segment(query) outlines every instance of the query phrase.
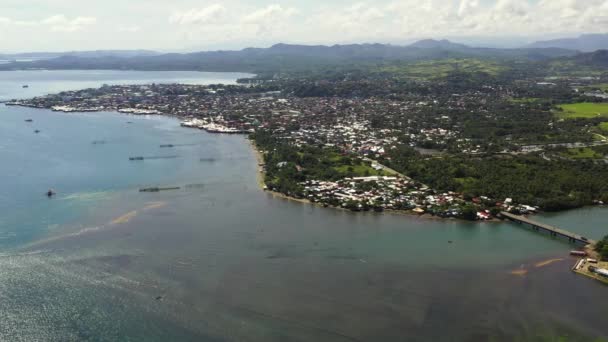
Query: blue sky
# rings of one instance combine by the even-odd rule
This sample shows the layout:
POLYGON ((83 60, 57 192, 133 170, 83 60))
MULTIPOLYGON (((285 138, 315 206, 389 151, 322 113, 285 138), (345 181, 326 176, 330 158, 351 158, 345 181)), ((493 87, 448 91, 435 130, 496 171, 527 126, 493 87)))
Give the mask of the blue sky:
POLYGON ((229 49, 251 46, 266 46, 279 42, 310 44, 377 42, 402 44, 423 38, 474 39, 478 41, 491 42, 499 38, 509 38, 521 41, 528 41, 543 37, 574 36, 583 33, 608 33, 608 0, 383 0, 367 1, 319 0, 297 1, 234 0, 216 1, 182 0, 2 0, 0 6, 0 40, 3 44, 0 52, 108 49, 132 49, 137 48, 179 51, 186 50, 229 49))

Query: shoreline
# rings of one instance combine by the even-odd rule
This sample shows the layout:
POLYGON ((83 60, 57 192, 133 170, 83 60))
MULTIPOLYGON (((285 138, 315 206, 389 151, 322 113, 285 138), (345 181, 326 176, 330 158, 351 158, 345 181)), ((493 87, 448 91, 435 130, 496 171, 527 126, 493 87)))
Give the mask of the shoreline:
MULTIPOLYGON (((281 199, 299 203, 312 205, 316 207, 353 212, 353 211, 340 207, 330 206, 325 206, 319 203, 313 202, 309 200, 296 198, 290 196, 276 191, 268 190, 264 181, 265 174, 260 168, 265 164, 263 155, 252 140, 247 137, 246 138, 254 153, 256 160, 256 176, 259 188, 264 192, 281 199)), ((479 220, 471 221, 453 217, 444 218, 426 213, 422 214, 418 214, 411 211, 386 209, 382 211, 374 213, 381 214, 386 213, 417 218, 431 220, 451 221, 475 223, 496 223, 505 222, 506 220, 495 217, 487 220, 479 220)), ((552 212, 550 213, 559 213, 571 210, 596 207, 605 207, 601 205, 589 205, 579 208, 577 208, 552 212)), ((523 215, 525 217, 535 216, 544 212, 540 211, 535 213, 523 215)), ((391 170, 400 175, 397 171, 391 170)), ((367 212, 374 212, 373 209, 367 212)))
POLYGON ((313 202, 309 200, 296 198, 290 196, 276 191, 268 190, 264 181, 265 174, 260 167, 265 164, 263 154, 251 139, 246 138, 254 154, 256 161, 256 177, 259 189, 273 197, 288 201, 315 206, 319 208, 344 211, 354 213, 364 213, 387 214, 411 217, 426 220, 448 221, 478 223, 499 223, 505 221, 497 218, 493 218, 488 220, 469 221, 453 217, 447 218, 443 218, 426 213, 422 214, 418 214, 411 211, 386 209, 380 212, 376 212, 372 210, 365 212, 354 212, 345 208, 333 206, 325 206, 319 203, 313 202))
MULTIPOLYGON (((308 204, 316 206, 320 208, 327 208, 347 211, 352 212, 352 211, 341 207, 327 206, 305 199, 294 198, 288 195, 267 189, 266 185, 264 181, 265 173, 260 169, 265 163, 263 155, 257 148, 254 143, 247 134, 239 132, 237 135, 244 135, 246 140, 253 150, 256 160, 256 177, 259 188, 263 191, 270 194, 275 197, 304 204, 308 204)), ((78 111, 53 110, 52 108, 24 105, 26 104, 9 104, 10 101, 1 101, 0 105, 26 108, 40 110, 47 110, 59 113, 69 114, 76 113, 101 113, 106 112, 129 116, 160 116, 180 120, 186 118, 182 116, 164 113, 163 112, 142 114, 126 112, 110 109, 101 109, 78 111)), ((415 213, 411 211, 386 209, 378 213, 387 213, 424 219, 466 222, 489 223, 494 223, 503 222, 504 220, 494 217, 487 220, 479 220, 471 221, 453 217, 444 218, 426 213, 422 214, 415 213)), ((204 130, 208 134, 225 134, 236 135, 232 133, 216 132, 204 130)), ((391 173, 394 173, 408 179, 411 179, 394 170, 390 169, 391 173)), ((583 207, 574 209, 581 209, 587 207, 603 207, 600 205, 588 205, 583 207)), ((533 216, 542 212, 527 214, 522 216, 533 216)), ((573 209, 569 209, 553 212, 556 213, 565 212, 573 209)))

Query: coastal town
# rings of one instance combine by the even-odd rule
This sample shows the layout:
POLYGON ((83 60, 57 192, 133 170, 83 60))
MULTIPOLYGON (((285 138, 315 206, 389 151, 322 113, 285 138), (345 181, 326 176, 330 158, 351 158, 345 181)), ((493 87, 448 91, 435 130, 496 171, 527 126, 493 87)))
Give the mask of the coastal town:
POLYGON ((454 217, 469 220, 492 220, 502 211, 524 214, 545 210, 560 210, 590 204, 601 205, 608 199, 600 184, 608 151, 608 139, 602 134, 602 117, 568 119, 571 108, 579 103, 602 100, 595 95, 604 91, 593 86, 604 81, 605 76, 585 77, 531 77, 520 80, 476 79, 474 74, 456 82, 404 81, 398 78, 377 77, 372 74, 360 79, 331 79, 315 74, 303 78, 245 79, 236 85, 189 85, 183 84, 105 85, 100 88, 63 92, 25 100, 7 101, 7 105, 43 108, 64 112, 113 111, 134 115, 166 115, 180 118, 182 126, 216 133, 249 135, 262 158, 260 166, 266 190, 329 207, 345 208, 353 211, 392 210, 446 218, 454 217), (559 165, 569 171, 543 175, 552 170, 546 165, 559 165), (554 191, 548 191, 546 181, 553 177, 554 191), (556 105, 553 99, 559 95, 562 102, 575 104, 556 105), (577 184, 584 178, 589 185, 577 184), (575 184, 569 176, 580 178, 575 184))
MULTIPOLYGON (((410 113, 422 113, 430 104, 420 99, 405 101, 388 100, 384 98, 299 97, 282 91, 248 86, 200 86, 174 85, 159 85, 105 86, 101 88, 63 93, 25 100, 9 101, 7 105, 45 108, 66 113, 115 111, 131 115, 168 115, 180 118, 183 127, 223 134, 249 134, 258 157, 258 166, 264 190, 283 196, 318 205, 352 211, 399 212, 429 217, 462 219, 474 221, 505 219, 505 215, 534 214, 542 209, 536 206, 518 202, 511 197, 499 198, 434 188, 418 180, 387 166, 395 154, 405 149, 434 158, 457 148, 461 154, 475 155, 486 153, 492 150, 499 154, 542 154, 545 159, 549 150, 558 147, 553 144, 527 146, 509 141, 501 146, 505 149, 497 152, 492 142, 483 144, 466 137, 458 124, 447 124, 451 116, 442 114, 427 122, 410 113), (395 125, 385 125, 386 120, 393 121, 395 125), (407 121, 395 119, 408 117, 407 121)), ((571 254, 581 257, 571 270, 577 273, 606 283, 606 264, 600 254, 604 241, 590 243, 584 250, 573 250, 571 254)), ((465 100, 458 96, 458 102, 449 104, 457 108, 466 108, 465 100)), ((569 141, 573 148, 582 148, 589 145, 569 141)), ((159 191, 158 187, 139 191, 159 191)), ((477 93, 474 101, 483 102, 477 93)))
POLYGON ((369 342, 608 342, 608 0, 288 0, 171 1, 155 0, 0 0, 0 341, 369 342))
MULTIPOLYGON (((443 115, 427 124, 408 119, 408 127, 391 127, 374 125, 380 113, 385 121, 432 106, 432 100, 393 101, 380 98, 363 99, 349 98, 316 98, 298 97, 274 90, 260 91, 250 86, 229 86, 163 85, 105 86, 101 88, 67 92, 27 100, 11 101, 6 104, 50 109, 63 112, 114 111, 136 115, 148 115, 163 114, 182 118, 182 126, 201 129, 214 133, 233 133, 250 134, 256 132, 265 132, 297 149, 307 146, 315 146, 334 151, 340 158, 347 156, 354 161, 336 167, 344 171, 330 177, 306 177, 297 183, 296 190, 284 190, 271 180, 266 181, 266 189, 327 206, 345 208, 354 211, 374 211, 396 210, 447 218, 452 217, 480 220, 493 219, 501 209, 525 214, 535 212, 539 207, 514 202, 512 198, 491 199, 485 196, 467 198, 461 193, 434 189, 395 171, 391 171, 377 160, 387 158, 387 152, 407 140, 407 146, 433 153, 429 148, 448 145, 461 149, 466 153, 477 153, 484 148, 463 137, 455 126, 440 124, 449 118, 443 115)), ((303 168, 296 163, 280 160, 269 169, 303 168)), ((454 106, 466 106, 459 96, 454 106)), ((263 163, 260 167, 264 173, 270 168, 263 163)), ((269 154, 263 147, 258 144, 261 154, 269 154)))
MULTIPOLYGON (((585 84, 601 80, 582 78, 568 78, 546 82, 528 80, 527 86, 481 85, 464 88, 458 94, 449 89, 437 90, 433 84, 422 83, 415 86, 427 91, 397 91, 395 84, 385 80, 376 81, 391 93, 387 95, 377 93, 342 96, 307 96, 306 91, 295 89, 291 80, 248 83, 241 85, 189 85, 175 84, 119 85, 65 92, 24 100, 9 101, 5 104, 49 109, 65 112, 112 111, 135 115, 167 115, 181 118, 183 126, 205 130, 212 133, 249 134, 264 157, 263 168, 266 189, 326 206, 345 208, 355 211, 376 210, 402 210, 441 217, 457 217, 472 220, 491 220, 502 210, 519 213, 532 213, 541 209, 538 203, 519 202, 508 193, 498 197, 482 192, 470 193, 428 183, 428 173, 416 178, 415 172, 398 172, 393 170, 408 160, 405 156, 412 151, 409 160, 424 158, 425 163, 452 154, 466 156, 536 154, 546 159, 564 157, 553 151, 558 147, 550 140, 543 145, 532 145, 537 134, 573 140, 573 144, 602 143, 591 141, 588 125, 572 126, 572 121, 556 120, 536 101, 520 102, 512 99, 520 93, 547 92, 547 87, 570 89, 570 96, 578 97, 585 84), (549 124, 538 133, 526 134, 517 120, 525 112, 537 112, 549 124), (484 129, 485 121, 492 123, 507 121, 503 132, 490 132, 490 139, 484 129), (276 153, 278 145, 289 147, 291 155, 276 153), (319 160, 327 164, 323 174, 311 171, 321 167, 319 160), (467 121, 470 115, 475 115, 475 121, 467 121), (324 161, 325 154, 332 154, 324 161), (315 150, 306 152, 312 146, 315 150)), ((352 84, 361 88, 366 81, 325 82, 322 87, 330 89, 330 94, 352 84)), ((604 203, 601 198, 594 198, 596 204, 604 203)), ((533 121, 525 125, 541 125, 533 121)))

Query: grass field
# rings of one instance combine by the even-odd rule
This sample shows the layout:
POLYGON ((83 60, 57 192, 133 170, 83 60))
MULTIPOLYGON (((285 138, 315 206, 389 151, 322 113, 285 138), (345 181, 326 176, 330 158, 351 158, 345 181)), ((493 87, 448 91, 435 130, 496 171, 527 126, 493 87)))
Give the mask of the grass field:
POLYGON ((564 153, 564 156, 569 158, 576 159, 598 159, 603 158, 602 154, 590 148, 574 148, 572 149, 568 149, 568 151, 564 153))
POLYGON ((593 135, 593 140, 596 141, 604 142, 608 141, 608 137, 607 137, 604 135, 597 133, 592 133, 593 135))
POLYGON ((336 171, 340 172, 342 174, 346 175, 350 174, 349 167, 353 168, 352 174, 357 177, 370 176, 377 176, 375 175, 381 176, 385 175, 385 171, 377 171, 370 166, 363 164, 349 166, 348 165, 344 165, 337 167, 335 167, 336 171))
POLYGON ((603 122, 598 125, 598 126, 602 131, 607 132, 608 132, 608 122, 603 122))
POLYGON ((575 104, 568 104, 560 106, 561 111, 557 111, 556 114, 559 118, 568 119, 583 118, 608 117, 608 103, 577 103, 575 104))
POLYGON ((512 103, 524 104, 529 103, 534 103, 542 100, 544 99, 538 98, 515 98, 508 100, 512 103))

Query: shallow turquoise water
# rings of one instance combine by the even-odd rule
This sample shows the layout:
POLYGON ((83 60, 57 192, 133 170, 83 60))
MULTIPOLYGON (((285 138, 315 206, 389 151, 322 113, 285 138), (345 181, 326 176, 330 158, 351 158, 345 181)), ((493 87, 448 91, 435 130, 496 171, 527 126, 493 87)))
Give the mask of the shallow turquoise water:
MULTIPOLYGON (((213 135, 179 127, 177 120, 155 116, 137 117, 111 113, 67 114, 0 106, 0 267, 0 340, 23 341, 41 340, 146 341, 188 340, 197 341, 343 341, 406 340, 410 341, 547 340, 563 336, 576 341, 608 336, 604 285, 570 274, 569 244, 508 223, 486 224, 428 220, 407 216, 384 214, 356 214, 281 200, 261 191, 256 184, 256 161, 244 136, 213 135), (140 186, 184 186, 176 192, 138 193, 140 186), (131 162, 127 157, 173 155, 178 158, 131 162), (535 267, 538 262, 552 258, 563 259, 544 267, 535 267), (50 186, 59 192, 51 201, 43 195, 50 186), (160 144, 190 144, 172 149, 160 149, 160 144), (523 269, 529 273, 517 277, 510 272, 523 269), (91 144, 102 139, 106 144, 91 144)), ((607 231, 608 212, 600 207, 544 216, 537 218, 599 239, 607 231)))

